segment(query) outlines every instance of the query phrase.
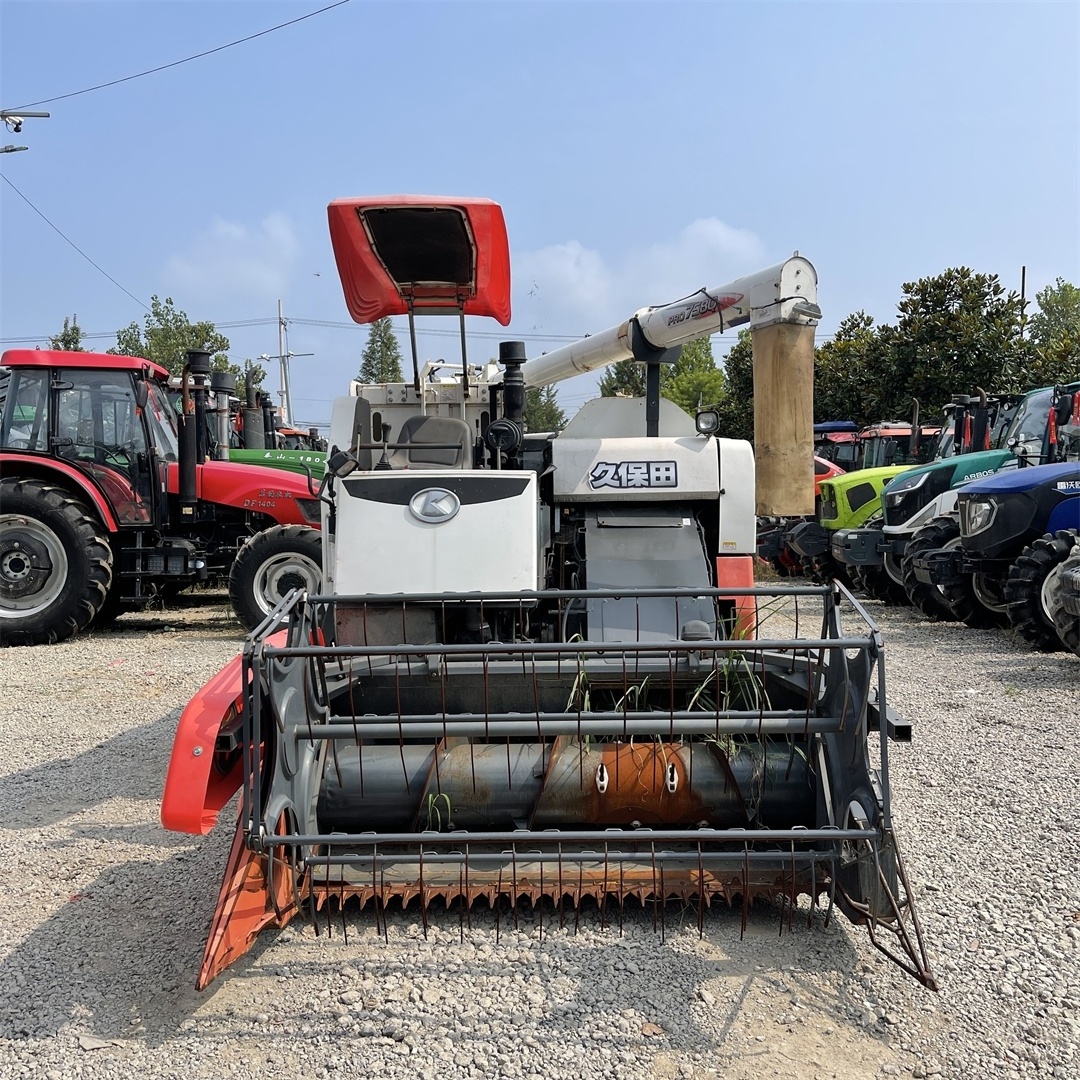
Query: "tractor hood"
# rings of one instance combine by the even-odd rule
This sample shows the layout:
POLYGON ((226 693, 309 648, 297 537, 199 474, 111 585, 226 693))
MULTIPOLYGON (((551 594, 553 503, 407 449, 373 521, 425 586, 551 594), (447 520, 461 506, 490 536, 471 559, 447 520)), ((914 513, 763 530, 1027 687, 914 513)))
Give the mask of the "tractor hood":
MULTIPOLYGON (((196 475, 196 495, 201 501, 242 510, 269 518, 279 525, 301 524, 319 527, 320 513, 318 501, 309 490, 307 478, 281 469, 219 461, 207 461, 199 466, 196 475)), ((168 463, 168 489, 171 495, 179 494, 180 472, 177 463, 168 463)))
MULTIPOLYGON (((1060 482, 1072 482, 1080 484, 1080 463, 1072 462, 1008 469, 966 485, 963 490, 966 495, 976 494, 1001 495, 1017 492, 1026 492, 1042 486, 1055 486, 1060 482)), ((1080 494, 1080 486, 1076 489, 1080 494)))

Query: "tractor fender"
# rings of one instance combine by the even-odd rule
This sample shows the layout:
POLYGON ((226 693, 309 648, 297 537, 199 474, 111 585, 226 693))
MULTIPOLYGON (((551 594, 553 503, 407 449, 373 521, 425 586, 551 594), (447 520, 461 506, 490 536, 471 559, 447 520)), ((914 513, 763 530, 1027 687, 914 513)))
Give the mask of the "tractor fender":
MULTIPOLYGON (((242 759, 238 756, 226 767, 225 760, 216 753, 217 736, 223 724, 241 711, 243 700, 242 655, 238 654, 194 695, 182 712, 174 740, 161 806, 161 822, 166 829, 198 835, 206 834, 213 828, 221 811, 240 787, 243 777, 242 759)), ((285 645, 285 630, 267 638, 267 644, 285 645)))
POLYGON ((26 477, 57 485, 75 495, 82 497, 96 512, 105 528, 111 533, 118 531, 118 522, 108 501, 98 486, 92 482, 82 470, 61 460, 36 455, 5 451, 0 458, 0 477, 26 477))
POLYGON ((1046 527, 1046 532, 1054 534, 1061 530, 1080 531, 1080 496, 1073 498, 1067 498, 1057 504, 1052 511, 1046 527))
MULTIPOLYGON (((302 513, 298 500, 314 502, 306 477, 280 469, 218 461, 207 461, 197 467, 196 494, 201 501, 262 515, 281 525, 314 525, 302 513)), ((168 469, 168 491, 174 495, 179 493, 179 465, 171 462, 168 469)))

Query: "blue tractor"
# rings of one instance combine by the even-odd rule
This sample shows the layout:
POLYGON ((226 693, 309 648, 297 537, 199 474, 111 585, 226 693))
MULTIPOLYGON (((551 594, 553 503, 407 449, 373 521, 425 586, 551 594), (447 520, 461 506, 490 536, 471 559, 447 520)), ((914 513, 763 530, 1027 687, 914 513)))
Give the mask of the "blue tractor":
POLYGON ((1034 647, 1048 651, 1071 643, 1070 623, 1062 636, 1054 619, 1066 605, 1062 569, 1080 542, 1080 415, 1080 387, 1056 394, 1044 447, 1047 456, 1059 459, 1051 463, 1000 472, 967 485, 958 492, 956 518, 939 518, 929 524, 945 542, 932 547, 921 545, 912 558, 918 580, 938 586, 957 618, 977 628, 1001 622, 1003 617, 1034 647))
MULTIPOLYGON (((1030 394, 1010 425, 1008 442, 1022 469, 1013 469, 982 477, 958 490, 956 510, 924 524, 908 543, 904 563, 914 590, 920 583, 926 591, 937 590, 955 618, 977 629, 1012 624, 1037 647, 1056 648, 1059 641, 1051 620, 1031 621, 1018 597, 1004 595, 1013 563, 1026 555, 1024 549, 1050 532, 1080 530, 1075 504, 1070 510, 1068 481, 1080 458, 1080 380, 1063 386, 1030 394), (964 507, 985 497, 994 508, 994 521, 986 523, 980 513, 969 523, 964 507), (1058 502, 1065 502, 1061 510, 1054 510, 1058 502), (1060 480, 1066 488, 1054 487, 1060 480)), ((1018 583, 1011 586, 1013 593, 1024 588, 1018 583)))

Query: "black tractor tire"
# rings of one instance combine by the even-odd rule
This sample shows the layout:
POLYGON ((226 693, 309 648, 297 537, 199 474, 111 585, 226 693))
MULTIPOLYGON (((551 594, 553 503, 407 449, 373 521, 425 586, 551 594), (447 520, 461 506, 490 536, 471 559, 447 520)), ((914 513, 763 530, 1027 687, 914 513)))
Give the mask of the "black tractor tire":
POLYGON ((102 526, 83 502, 58 486, 36 480, 9 478, 0 481, 0 642, 3 646, 49 644, 68 638, 88 627, 105 603, 113 578, 113 552, 102 526))
POLYGON ((940 517, 932 520, 916 532, 906 546, 902 563, 904 588, 909 602, 927 618, 934 621, 953 621, 958 619, 939 586, 920 581, 915 574, 915 558, 928 551, 940 549, 959 539, 959 522, 953 517, 940 517))
POLYGON ((851 575, 856 588, 862 591, 867 597, 887 604, 904 605, 908 603, 907 593, 888 574, 883 566, 860 566, 852 568, 851 575))
POLYGON ((850 589, 854 587, 854 583, 845 565, 834 559, 830 553, 826 553, 803 560, 804 571, 811 581, 818 584, 827 584, 835 579, 850 589))
MULTIPOLYGON (((271 527, 249 538, 239 550, 229 575, 229 596, 236 616, 249 633, 266 620, 273 607, 292 589, 301 588, 316 594, 322 587, 322 549, 320 532, 307 526, 290 525, 271 527)), ((283 619, 277 626, 286 625, 283 619)))
POLYGON ((1064 605, 1065 574, 1080 575, 1080 541, 1074 545, 1070 555, 1061 565, 1060 571, 1048 587, 1051 613, 1060 639, 1067 649, 1080 657, 1080 615, 1069 612, 1064 605))
POLYGON ((980 597, 1000 590, 1000 583, 985 578, 981 591, 977 586, 973 576, 967 574, 959 584, 943 587, 943 593, 956 618, 975 629, 998 629, 1008 627, 1009 621, 1007 613, 1002 606, 1000 610, 989 606, 980 597))
POLYGON ((1076 530, 1060 530, 1052 535, 1048 533, 1025 548, 1008 570, 1004 593, 1011 625, 1023 638, 1037 650, 1047 652, 1059 650, 1064 646, 1055 624, 1050 603, 1050 578, 1072 553, 1079 540, 1076 530))

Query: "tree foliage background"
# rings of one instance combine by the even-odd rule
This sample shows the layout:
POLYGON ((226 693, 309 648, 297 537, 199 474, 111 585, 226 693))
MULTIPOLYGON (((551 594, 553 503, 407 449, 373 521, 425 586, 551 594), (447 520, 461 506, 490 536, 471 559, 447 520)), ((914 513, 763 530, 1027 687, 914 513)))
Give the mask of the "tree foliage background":
MULTIPOLYGON (((712 352, 711 338, 701 338, 683 346, 679 358, 675 363, 661 367, 661 394, 677 403, 686 411, 693 414, 698 408, 718 403, 724 397, 724 372, 718 368, 712 352)), ((645 364, 635 360, 626 360, 608 367, 599 381, 600 396, 644 397, 645 392, 645 364)))
POLYGON ((73 315, 70 320, 65 316, 62 330, 56 335, 49 338, 49 349, 61 351, 77 351, 82 352, 86 351, 82 345, 84 333, 77 320, 77 315, 73 315))
POLYGON ((531 388, 526 391, 524 418, 526 431, 534 433, 539 432, 549 432, 561 430, 566 425, 566 418, 563 410, 558 403, 554 386, 550 385, 540 388, 531 388))
MULTIPOLYGON (((814 420, 850 419, 860 424, 911 417, 914 398, 924 419, 936 417, 955 393, 973 394, 978 386, 989 392, 1017 392, 1080 378, 1080 289, 1061 279, 1037 293, 1038 311, 1026 320, 1025 305, 1016 292, 1007 292, 996 277, 960 267, 904 284, 895 322, 878 325, 862 310, 843 318, 831 340, 822 342, 815 350, 814 420)), ((722 435, 753 439, 752 352, 749 330, 743 330, 725 360, 726 394, 720 406, 722 435)))
POLYGON ((357 379, 364 384, 399 383, 403 381, 401 352, 389 316, 371 323, 368 339, 361 357, 361 363, 357 379))
MULTIPOLYGON (((136 321, 117 331, 117 345, 107 351, 112 354, 142 357, 164 366, 173 376, 182 374, 187 350, 208 350, 212 355, 211 370, 229 371, 236 377, 239 385, 245 377, 245 370, 230 362, 227 355, 230 345, 228 338, 217 331, 213 323, 208 321, 192 322, 184 311, 177 309, 172 298, 161 299, 156 295, 152 295, 150 311, 145 314, 142 328, 136 321)), ((256 386, 261 385, 267 374, 260 364, 249 364, 256 386)))

